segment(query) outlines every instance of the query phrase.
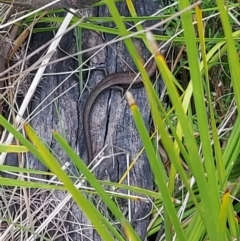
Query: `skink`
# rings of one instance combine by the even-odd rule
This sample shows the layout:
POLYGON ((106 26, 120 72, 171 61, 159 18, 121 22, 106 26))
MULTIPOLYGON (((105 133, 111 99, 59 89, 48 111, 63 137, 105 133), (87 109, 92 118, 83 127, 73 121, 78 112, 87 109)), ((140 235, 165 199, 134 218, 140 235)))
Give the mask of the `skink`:
MULTIPOLYGON (((94 104, 99 95, 103 93, 109 89, 115 86, 122 87, 120 88, 126 89, 132 84, 131 88, 139 88, 143 86, 143 83, 141 77, 139 77, 132 83, 136 76, 136 74, 135 73, 126 71, 127 72, 122 72, 111 74, 109 75, 96 85, 93 89, 89 95, 84 107, 83 114, 83 131, 84 137, 85 143, 86 141, 88 164, 92 161, 93 157, 92 148, 92 144, 90 130, 90 117, 92 110, 94 104)), ((149 76, 150 77, 154 76, 153 75, 156 71, 156 64, 154 60, 154 59, 150 61, 146 67, 147 72, 149 76)))

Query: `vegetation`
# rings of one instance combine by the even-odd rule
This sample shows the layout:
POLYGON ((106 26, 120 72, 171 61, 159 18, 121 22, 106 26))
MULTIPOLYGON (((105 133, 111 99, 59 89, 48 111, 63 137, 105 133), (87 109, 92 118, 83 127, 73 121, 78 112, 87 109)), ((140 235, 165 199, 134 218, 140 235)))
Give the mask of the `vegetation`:
MULTIPOLYGON (((114 2, 110 0, 104 0, 112 16, 101 20, 101 22, 114 22, 118 28, 113 29, 99 25, 99 18, 87 18, 85 22, 80 22, 77 17, 72 17, 67 20, 49 15, 38 14, 38 22, 52 23, 51 27, 46 30, 57 30, 57 24, 71 21, 71 26, 76 27, 75 34, 79 40, 81 32, 79 28, 92 29, 121 36, 125 44, 141 74, 150 106, 154 129, 153 135, 149 134, 136 104, 129 105, 131 110, 153 173, 157 192, 119 184, 97 180, 77 154, 72 149, 59 133, 53 131, 53 136, 63 150, 82 174, 82 180, 86 179, 109 209, 114 217, 123 227, 124 233, 119 230, 115 230, 110 221, 100 213, 90 200, 84 195, 85 191, 75 186, 73 180, 79 181, 79 178, 69 176, 64 172, 59 164, 58 159, 38 137, 28 124, 24 124, 24 133, 9 123, 4 117, 0 116, 0 122, 3 128, 13 134, 14 138, 19 141, 20 145, 1 144, 1 160, 4 160, 4 153, 19 153, 30 152, 35 156, 50 170, 46 173, 28 168, 7 166, 2 163, 0 170, 17 174, 19 179, 0 178, 2 189, 2 200, 6 194, 4 190, 5 186, 10 186, 24 190, 35 188, 54 190, 64 190, 71 195, 75 201, 84 212, 104 240, 140 240, 113 200, 118 194, 113 192, 109 193, 104 190, 102 186, 116 187, 145 195, 153 200, 152 221, 148 229, 148 237, 162 231, 157 240, 189 240, 193 241, 206 240, 240 240, 238 214, 240 207, 238 202, 239 190, 239 163, 240 137, 239 118, 236 111, 240 109, 240 74, 239 53, 238 4, 219 0, 213 1, 196 2, 192 5, 186 0, 181 0, 165 8, 161 15, 154 16, 138 17, 130 1, 126 1, 132 17, 122 19, 114 2), (147 75, 146 71, 140 61, 140 57, 131 39, 133 35, 143 40, 155 58, 159 71, 166 86, 167 103, 163 104, 147 75), (135 22, 159 19, 159 23, 155 27, 166 25, 166 35, 158 36, 151 34, 139 24, 136 33, 127 30, 124 21, 130 21, 135 22), (157 49, 156 41, 169 41, 172 47, 172 56, 176 57, 167 65, 166 59, 157 49), (44 183, 30 180, 28 174, 40 174, 49 175, 49 179, 56 176, 61 182, 57 185, 53 182, 44 183), (167 156, 167 163, 164 167, 164 157, 158 152, 161 145, 167 156)), ((2 219, 10 225, 11 219, 4 208, 2 219)), ((34 18, 30 16, 23 19, 26 24, 32 22, 34 18)), ((18 225, 18 229, 26 231, 24 222, 18 225)), ((33 31, 47 31, 42 28, 34 28, 33 31)))

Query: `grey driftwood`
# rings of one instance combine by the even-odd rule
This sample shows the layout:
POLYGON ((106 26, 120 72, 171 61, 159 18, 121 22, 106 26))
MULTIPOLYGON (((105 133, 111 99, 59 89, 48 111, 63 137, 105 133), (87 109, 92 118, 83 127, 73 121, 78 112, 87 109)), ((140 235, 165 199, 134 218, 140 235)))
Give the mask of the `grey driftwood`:
MULTIPOLYGON (((107 155, 120 152, 120 148, 126 152, 104 160, 101 164, 94 172, 98 179, 109 180, 114 182, 118 182, 126 170, 126 154, 130 152, 130 160, 142 149, 142 143, 134 124, 132 116, 125 100, 121 101, 122 97, 120 92, 116 90, 111 90, 101 96, 95 105, 91 119, 91 130, 93 150, 95 156, 106 144, 108 146, 103 154, 107 155), (108 104, 111 98, 110 111, 108 104)), ((76 85, 44 109, 31 121, 31 125, 49 146, 60 157, 62 165, 67 161, 71 162, 53 139, 51 131, 56 130, 66 137, 68 142, 79 155, 86 161, 86 147, 83 139, 82 130, 82 110, 89 92, 86 89, 79 100, 80 93, 79 85, 76 85)), ((58 219, 64 220, 64 227, 57 226, 62 230, 67 230, 70 234, 71 240, 102 240, 91 226, 85 227, 85 225, 90 224, 88 220, 74 202, 70 202, 67 206, 66 209, 59 213, 58 219)), ((135 69, 131 59, 126 50, 123 43, 121 42, 107 47, 96 56, 90 63, 92 65, 105 65, 108 73, 130 70, 122 60, 120 56, 135 69)), ((153 186, 153 179, 149 164, 144 152, 138 159, 134 167, 130 173, 130 184, 152 190, 153 186)), ((52 75, 44 77, 32 102, 31 109, 34 110, 45 97, 58 85, 62 82, 66 75, 52 75)), ((145 122, 149 128, 150 113, 144 89, 131 90, 136 99, 145 122)), ((151 206, 147 204, 143 206, 142 211, 132 224, 135 229, 143 241, 145 239, 147 226, 149 222, 149 217, 137 222, 137 219, 146 216, 151 210, 151 206)), ((108 41, 116 37, 111 35, 104 35, 105 39, 103 40, 102 36, 88 30, 84 30, 83 35, 83 48, 87 48, 93 45, 108 41)), ((160 4, 150 0, 136 0, 134 3, 139 15, 150 15, 158 9, 160 4)), ((68 71, 78 65, 74 59, 69 59, 52 65, 47 68, 47 73, 52 73, 68 71)), ((51 102, 69 88, 80 81, 73 75, 44 102, 44 106, 51 102)), ((61 47, 64 51, 72 53, 76 51, 73 33, 71 32, 62 38, 61 47)), ((36 49, 49 40, 52 36, 48 33, 39 33, 33 35, 32 42, 32 50, 36 49)), ((88 84, 90 88, 100 81, 105 76, 104 71, 97 69, 91 71, 88 84)), ((28 155, 29 166, 34 169, 46 170, 44 166, 31 155, 28 155)), ((97 16, 110 16, 106 7, 101 7, 92 9, 92 15, 97 16)), ((129 16, 125 3, 118 3, 118 8, 122 15, 129 16)), ((137 212, 140 202, 132 202, 132 217, 137 212)), ((122 200, 120 206, 127 216, 127 200, 122 200)), ((54 60, 65 56, 62 50, 58 50, 54 56, 54 60)), ((7 163, 17 163, 13 156, 8 156, 7 163)), ((65 193, 60 192, 55 192, 55 197, 59 197, 60 202, 65 193)), ((65 240, 63 236, 53 239, 59 241, 65 240)), ((149 53, 143 49, 143 55, 149 57, 149 53)), ((76 174, 76 169, 71 165, 70 170, 76 174)), ((93 197, 96 205, 99 205, 98 200, 93 197)), ((47 193, 43 193, 41 198, 44 199, 47 193)), ((50 235, 56 235, 55 231, 51 231, 50 235)), ((36 61, 38 57, 36 55, 32 62, 36 61)), ((52 230, 54 230, 54 224, 51 224, 52 230)), ((89 56, 82 56, 85 58, 89 56)))

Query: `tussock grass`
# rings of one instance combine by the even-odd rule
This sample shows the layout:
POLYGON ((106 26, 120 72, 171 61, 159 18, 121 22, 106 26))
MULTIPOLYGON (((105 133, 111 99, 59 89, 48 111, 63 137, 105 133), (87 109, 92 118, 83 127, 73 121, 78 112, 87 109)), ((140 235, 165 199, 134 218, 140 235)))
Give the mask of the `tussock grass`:
MULTIPOLYGON (((239 161, 240 133, 238 111, 240 106, 239 37, 238 4, 219 0, 213 1, 196 2, 191 6, 187 0, 181 0, 167 7, 159 14, 152 16, 138 17, 131 2, 127 1, 131 17, 122 18, 112 0, 105 0, 112 17, 101 18, 101 22, 114 22, 118 28, 114 29, 99 25, 99 18, 87 18, 83 21, 70 14, 63 18, 44 13, 37 13, 38 22, 52 23, 48 29, 31 27, 33 32, 46 31, 59 29, 49 48, 49 63, 51 63, 51 51, 55 49, 62 36, 73 27, 77 38, 81 38, 81 28, 91 29, 120 36, 115 42, 123 39, 142 77, 150 106, 154 129, 152 136, 148 133, 136 103, 132 100, 130 107, 152 170, 157 191, 151 191, 125 185, 98 181, 59 133, 54 132, 53 136, 62 149, 82 174, 81 178, 70 177, 62 170, 57 158, 26 123, 35 116, 30 116, 24 120, 24 126, 21 118, 27 107, 31 98, 30 91, 26 94, 25 99, 18 112, 15 107, 17 90, 10 94, 8 89, 3 94, 4 99, 14 111, 6 118, 0 117, 0 122, 4 129, 3 136, 9 140, 0 146, 2 153, 0 171, 15 173, 18 179, 0 178, 2 187, 1 195, 2 199, 1 220, 1 240, 10 240, 11 223, 17 223, 13 234, 16 241, 21 233, 33 231, 26 224, 29 217, 21 218, 32 209, 28 205, 19 212, 19 217, 12 217, 8 209, 17 200, 22 206, 28 197, 27 193, 29 189, 35 188, 42 192, 46 190, 66 190, 66 197, 56 207, 48 218, 44 218, 43 226, 56 221, 56 215, 72 198, 83 211, 104 240, 140 240, 111 197, 119 197, 118 193, 105 191, 102 184, 147 195, 153 202, 151 221, 148 228, 148 236, 156 235, 158 240, 214 240, 239 240, 239 226, 237 213, 240 207, 238 200, 239 192, 238 186, 240 169, 239 161), (162 102, 150 81, 130 37, 141 38, 152 53, 166 87, 164 98, 166 102, 162 102), (4 162, 6 153, 19 153, 24 156, 25 152, 32 152, 50 171, 43 172, 27 168, 6 166, 4 162), (115 230, 108 218, 103 216, 85 196, 86 191, 82 187, 85 178, 109 209, 117 222, 123 227, 125 235, 119 230, 115 230), (156 41, 168 41, 171 48, 168 62, 157 48, 156 41), (166 34, 162 36, 151 35, 148 31, 160 26, 166 28, 166 34), (141 22, 155 19, 160 23, 148 29, 142 29, 141 22), (33 181, 28 175, 33 173, 39 175, 49 175, 49 180, 45 183, 41 179, 33 181), (133 32, 124 26, 127 21, 135 22, 138 32, 133 32), (9 145, 14 136, 21 144, 9 145), (5 119, 15 119, 14 125, 5 119), (28 138, 21 134, 22 126, 28 138), (8 186, 14 187, 9 194, 8 186), (159 153, 160 146, 163 151, 159 153)), ((34 90, 38 84, 45 67, 30 66, 21 72, 28 74, 32 69, 39 69, 29 90, 34 90)), ((33 17, 25 15, 24 24, 33 23, 33 17)), ((41 213, 46 207, 44 202, 37 212, 41 213)), ((6 71, 13 69, 24 61, 20 61, 6 71)), ((41 230, 35 230, 33 234, 41 236, 41 230)), ((77 69, 77 73, 80 77, 83 73, 77 69)), ((20 77, 15 75, 17 84, 20 77)), ((79 48, 79 52, 75 56, 84 52, 79 48)), ((137 197, 131 196, 124 196, 133 199, 137 197)), ((23 59, 28 61, 29 55, 23 59)), ((80 82, 81 88, 85 86, 80 82)))

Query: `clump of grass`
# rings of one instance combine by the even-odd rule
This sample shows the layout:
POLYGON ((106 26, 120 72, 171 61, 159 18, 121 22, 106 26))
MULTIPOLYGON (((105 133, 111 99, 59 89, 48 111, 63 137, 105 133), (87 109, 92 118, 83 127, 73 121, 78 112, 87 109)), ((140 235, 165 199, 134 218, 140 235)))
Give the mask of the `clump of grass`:
MULTIPOLYGON (((151 110, 154 128, 153 139, 149 135, 137 106, 133 99, 129 96, 130 106, 152 170, 157 192, 155 192, 108 182, 103 184, 130 190, 139 193, 148 195, 154 202, 154 208, 152 212, 152 221, 148 229, 148 236, 157 235, 157 240, 239 240, 238 214, 240 207, 238 202, 239 190, 238 186, 239 176, 239 118, 236 113, 240 106, 239 69, 238 42, 240 33, 237 29, 237 4, 230 3, 226 5, 221 1, 208 1, 201 4, 196 2, 194 6, 190 6, 188 0, 180 0, 177 6, 172 4, 160 18, 163 20, 168 18, 166 36, 147 35, 139 24, 137 36, 143 39, 153 54, 166 87, 167 104, 162 103, 151 83, 143 66, 138 60, 138 53, 129 37, 134 33, 127 30, 113 1, 105 0, 113 17, 100 20, 103 21, 114 21, 118 29, 112 29, 94 24, 97 19, 92 18, 90 23, 78 23, 75 17, 72 22, 79 27, 98 30, 107 33, 119 35, 123 38, 130 53, 144 80, 144 84, 151 110), (171 64, 167 65, 164 56, 155 48, 155 40, 166 40, 170 39, 173 47, 172 56, 176 56, 177 61, 172 60, 171 64), (169 163, 166 169, 162 164, 163 156, 158 153, 158 145, 163 147, 169 163)), ((111 224, 73 184, 71 180, 61 168, 56 159, 29 126, 25 125, 25 130, 30 141, 25 138, 1 116, 0 122, 3 127, 14 135, 20 142, 22 146, 1 145, 2 152, 30 152, 46 165, 50 171, 47 175, 56 175, 63 185, 45 184, 2 178, 0 183, 4 186, 65 190, 70 194, 89 219, 104 240, 124 239, 139 240, 139 238, 111 198, 116 193, 107 194, 101 184, 87 168, 79 157, 59 134, 54 132, 53 136, 61 147, 71 159, 110 210, 113 216, 122 226, 124 233, 114 229, 111 224)), ((10 167, 2 165, 1 170, 23 173, 43 174, 41 172, 24 168, 10 167)), ((130 14, 136 23, 137 17, 133 8, 128 1, 130 14)), ((41 21, 57 22, 61 20, 47 17, 41 21)), ((146 19, 152 19, 149 15, 146 19)))

